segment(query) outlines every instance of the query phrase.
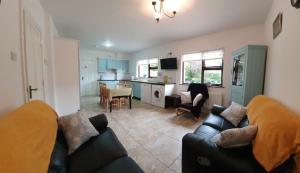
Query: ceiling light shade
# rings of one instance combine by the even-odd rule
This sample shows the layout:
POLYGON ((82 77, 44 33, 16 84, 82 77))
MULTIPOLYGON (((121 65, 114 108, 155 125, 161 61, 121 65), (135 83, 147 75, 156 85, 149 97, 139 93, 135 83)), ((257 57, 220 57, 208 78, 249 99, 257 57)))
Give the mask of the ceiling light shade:
POLYGON ((163 15, 169 18, 174 18, 177 13, 177 9, 179 8, 179 4, 180 0, 172 0, 174 1, 168 0, 153 0, 152 3, 153 9, 154 7, 154 12, 155 18, 158 24, 163 15))
POLYGON ((109 42, 104 42, 103 45, 104 46, 108 48, 113 46, 113 43, 109 42))

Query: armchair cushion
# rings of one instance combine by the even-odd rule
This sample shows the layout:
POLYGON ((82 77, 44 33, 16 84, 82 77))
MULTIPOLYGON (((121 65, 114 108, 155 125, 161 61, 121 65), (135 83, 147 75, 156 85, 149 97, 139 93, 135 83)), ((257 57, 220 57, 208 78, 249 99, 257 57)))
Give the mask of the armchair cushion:
POLYGON ((203 97, 203 96, 200 92, 195 98, 193 101, 193 106, 197 106, 200 100, 201 101, 203 97))

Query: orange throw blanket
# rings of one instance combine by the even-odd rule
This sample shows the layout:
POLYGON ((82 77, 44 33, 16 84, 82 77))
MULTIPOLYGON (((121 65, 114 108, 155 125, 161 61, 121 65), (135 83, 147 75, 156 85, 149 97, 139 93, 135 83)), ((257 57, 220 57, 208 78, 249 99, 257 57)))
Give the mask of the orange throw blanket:
POLYGON ((12 112, 5 115, 0 118, 0 173, 47 173, 53 148, 55 143, 57 131, 57 114, 53 109, 44 103, 39 101, 33 101, 12 112))
POLYGON ((292 155, 295 155, 294 159, 297 165, 297 172, 300 172, 300 116, 291 111, 284 106, 278 102, 272 99, 265 96, 257 96, 249 103, 248 108, 247 114, 251 125, 252 124, 258 125, 258 131, 255 139, 253 142, 253 152, 257 161, 268 171, 270 171, 279 166, 285 161, 292 155))

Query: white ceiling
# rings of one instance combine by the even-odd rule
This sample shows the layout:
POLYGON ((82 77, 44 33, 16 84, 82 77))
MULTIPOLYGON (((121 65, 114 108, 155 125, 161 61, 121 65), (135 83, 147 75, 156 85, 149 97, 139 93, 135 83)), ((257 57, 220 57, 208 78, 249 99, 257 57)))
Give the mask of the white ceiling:
POLYGON ((173 19, 163 18, 159 24, 155 23, 151 0, 41 0, 44 7, 53 17, 54 21, 59 32, 62 36, 73 38, 80 40, 82 48, 91 49, 106 49, 106 48, 100 44, 109 41, 115 45, 107 49, 111 51, 130 52, 134 52, 152 46, 189 38, 233 28, 263 23, 272 4, 272 0, 183 0, 184 4, 179 11, 177 16, 173 19), (96 48, 97 43, 102 46, 96 48))

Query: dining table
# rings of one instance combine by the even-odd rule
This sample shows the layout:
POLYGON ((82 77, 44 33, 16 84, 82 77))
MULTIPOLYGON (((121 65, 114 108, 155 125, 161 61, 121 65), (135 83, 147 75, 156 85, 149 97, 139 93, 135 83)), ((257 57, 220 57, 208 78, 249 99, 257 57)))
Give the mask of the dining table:
POLYGON ((112 112, 112 100, 118 98, 116 99, 124 98, 128 98, 129 102, 129 109, 133 108, 132 107, 132 88, 128 87, 120 86, 115 87, 117 88, 113 88, 109 89, 109 93, 108 98, 109 102, 110 112, 112 112))

